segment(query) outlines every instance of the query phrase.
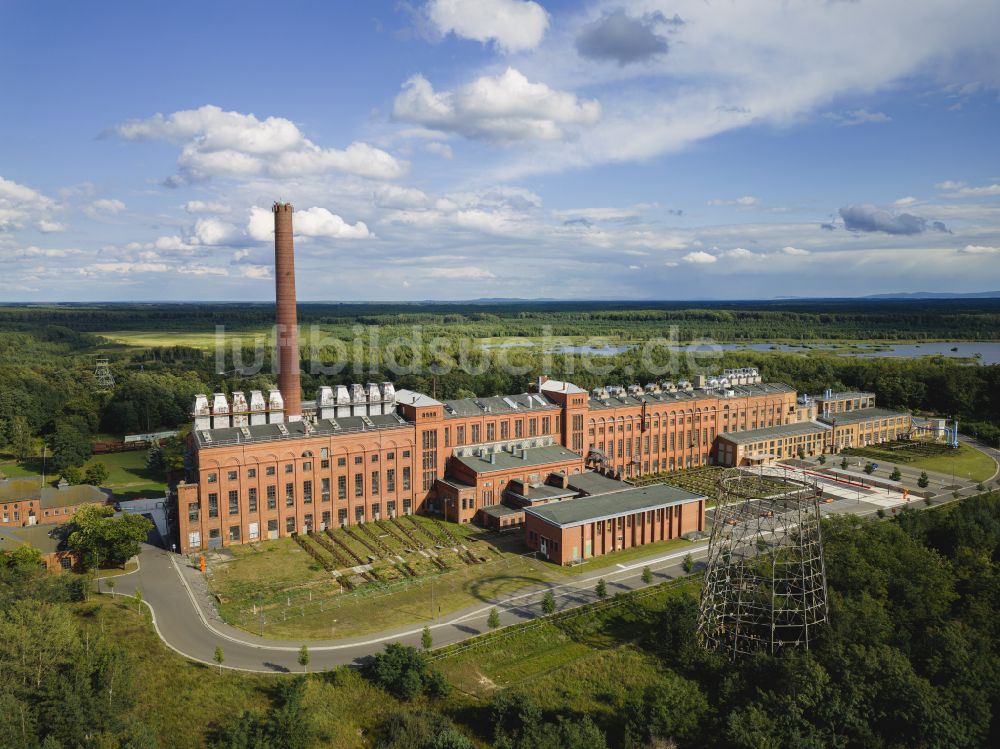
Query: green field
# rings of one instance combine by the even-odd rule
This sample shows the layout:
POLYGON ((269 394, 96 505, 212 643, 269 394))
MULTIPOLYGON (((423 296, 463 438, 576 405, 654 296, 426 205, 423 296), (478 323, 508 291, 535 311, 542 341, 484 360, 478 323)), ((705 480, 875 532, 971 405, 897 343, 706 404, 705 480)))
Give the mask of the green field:
MULTIPOLYGON (((83 470, 96 463, 103 463, 109 472, 109 479, 103 486, 113 491, 115 500, 119 501, 144 497, 162 497, 166 490, 165 478, 146 469, 146 450, 124 452, 95 455, 83 465, 83 470)), ((41 481, 42 462, 40 458, 32 458, 22 463, 18 463, 10 456, 4 456, 0 461, 0 472, 11 478, 36 478, 41 481)), ((54 481, 59 477, 47 472, 46 479, 54 481)))
POLYGON ((422 623, 463 608, 515 593, 526 587, 565 578, 569 570, 528 557, 516 539, 505 539, 505 550, 481 538, 479 530, 466 525, 438 522, 414 515, 415 525, 405 518, 332 531, 332 538, 324 533, 302 539, 321 558, 350 580, 355 590, 349 591, 294 539, 287 538, 228 548, 224 554, 209 555, 210 586, 218 601, 220 613, 227 623, 275 638, 327 638, 357 635, 411 623, 422 623), (375 579, 365 580, 336 559, 325 544, 333 545, 348 562, 374 560, 375 579), (468 548, 476 562, 466 554, 454 551, 444 529, 468 548))
MULTIPOLYGON (((114 343, 139 348, 162 346, 185 346, 210 350, 217 345, 217 337, 213 328, 207 327, 202 330, 124 330, 102 331, 98 334, 114 343)), ((227 329, 225 333, 225 341, 230 348, 234 340, 249 343, 259 339, 267 340, 270 335, 270 328, 259 328, 261 329, 232 331, 227 329)))
POLYGON ((844 454, 865 457, 887 464, 897 464, 947 475, 954 474, 956 478, 980 482, 989 480, 997 470, 997 465, 990 456, 975 448, 962 444, 956 449, 938 443, 919 444, 901 449, 891 449, 896 443, 887 443, 882 445, 844 450, 844 454))

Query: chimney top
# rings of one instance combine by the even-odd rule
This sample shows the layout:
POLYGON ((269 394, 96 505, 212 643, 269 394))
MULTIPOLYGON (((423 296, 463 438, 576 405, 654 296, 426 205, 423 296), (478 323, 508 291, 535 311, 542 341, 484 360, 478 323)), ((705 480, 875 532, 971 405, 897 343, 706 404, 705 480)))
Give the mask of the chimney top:
POLYGON ((275 201, 272 207, 272 212, 276 213, 281 212, 293 212, 293 207, 291 203, 284 203, 277 201, 275 201))

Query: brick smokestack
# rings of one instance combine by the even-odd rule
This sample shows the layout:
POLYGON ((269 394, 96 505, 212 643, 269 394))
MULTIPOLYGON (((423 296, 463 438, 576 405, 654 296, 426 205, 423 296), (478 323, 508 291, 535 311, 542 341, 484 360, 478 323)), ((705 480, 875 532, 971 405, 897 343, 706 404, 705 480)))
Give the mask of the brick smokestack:
POLYGON ((289 203, 274 203, 272 208, 275 221, 276 316, 279 366, 278 385, 283 400, 286 420, 297 421, 301 419, 301 393, 296 301, 292 215, 294 207, 289 203))

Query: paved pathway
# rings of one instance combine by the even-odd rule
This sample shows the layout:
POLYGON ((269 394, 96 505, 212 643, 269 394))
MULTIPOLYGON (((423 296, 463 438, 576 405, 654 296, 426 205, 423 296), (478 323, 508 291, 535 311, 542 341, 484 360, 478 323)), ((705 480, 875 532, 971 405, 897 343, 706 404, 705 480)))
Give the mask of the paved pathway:
MULTIPOLYGON (((205 585, 204 576, 186 564, 185 558, 146 544, 139 556, 140 564, 138 571, 115 578, 115 594, 133 595, 138 588, 151 610, 156 631, 168 646, 189 659, 211 664, 216 646, 223 648, 226 668, 264 672, 298 671, 297 654, 303 642, 265 639, 226 624, 219 618, 205 585)), ((641 580, 642 568, 649 565, 654 574, 654 584, 683 575, 682 558, 689 552, 696 561, 707 555, 707 542, 676 552, 655 554, 621 565, 612 559, 591 562, 592 570, 562 582, 535 586, 495 601, 487 601, 446 615, 430 625, 435 646, 452 644, 488 631, 486 620, 492 607, 497 606, 503 627, 542 616, 541 601, 547 590, 553 590, 559 611, 595 601, 596 580, 604 577, 611 593, 647 587, 641 580)), ((392 640, 419 647, 423 625, 417 624, 385 630, 377 634, 344 639, 306 641, 311 655, 310 669, 319 670, 346 664, 360 664, 392 640)), ((836 499, 821 506, 823 514, 872 515, 882 508, 904 505, 899 493, 849 487, 823 478, 823 489, 836 499)), ((954 500, 950 490, 938 492, 935 504, 954 500)), ((961 490, 962 497, 976 492, 971 483, 961 490)), ((924 507, 923 502, 911 501, 911 507, 924 507)), ((940 486, 945 479, 934 477, 940 486)), ((715 510, 706 511, 710 520, 715 510)))

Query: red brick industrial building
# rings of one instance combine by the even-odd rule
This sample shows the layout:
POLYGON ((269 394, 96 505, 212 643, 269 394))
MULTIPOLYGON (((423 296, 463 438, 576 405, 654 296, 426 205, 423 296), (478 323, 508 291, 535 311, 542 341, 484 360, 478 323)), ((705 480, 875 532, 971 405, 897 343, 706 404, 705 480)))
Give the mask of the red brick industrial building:
POLYGON ((598 388, 590 393, 571 383, 540 378, 534 393, 443 401, 384 382, 319 388, 314 403, 302 403, 297 371, 297 342, 294 336, 294 278, 291 260, 291 205, 275 204, 280 383, 278 390, 197 396, 193 412, 192 469, 175 491, 181 551, 188 552, 418 512, 436 512, 455 522, 476 522, 494 529, 525 525, 530 543, 551 559, 565 562, 703 529, 704 498, 671 487, 637 490, 614 479, 720 463, 721 436, 815 419, 815 404, 785 385, 762 383, 756 369, 730 370, 717 377, 685 382, 598 388), (285 376, 288 365, 296 368, 295 377, 285 376))

